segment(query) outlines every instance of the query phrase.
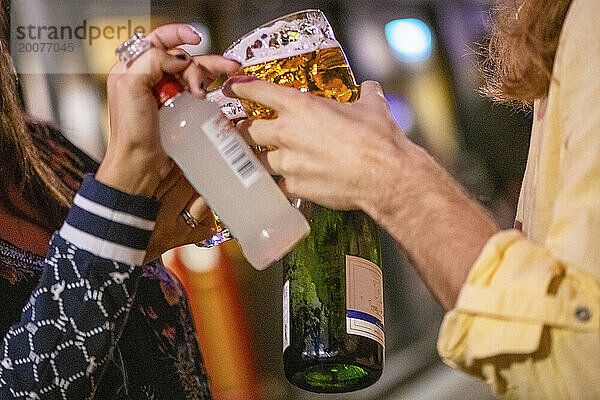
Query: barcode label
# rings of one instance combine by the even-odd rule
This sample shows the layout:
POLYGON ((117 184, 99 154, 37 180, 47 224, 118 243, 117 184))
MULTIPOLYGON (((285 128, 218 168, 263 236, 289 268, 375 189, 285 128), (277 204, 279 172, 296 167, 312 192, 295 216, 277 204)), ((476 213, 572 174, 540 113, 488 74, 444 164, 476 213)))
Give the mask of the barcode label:
POLYGON ((222 114, 207 121, 202 128, 208 138, 216 148, 243 185, 246 189, 257 182, 264 172, 264 168, 243 139, 222 114))

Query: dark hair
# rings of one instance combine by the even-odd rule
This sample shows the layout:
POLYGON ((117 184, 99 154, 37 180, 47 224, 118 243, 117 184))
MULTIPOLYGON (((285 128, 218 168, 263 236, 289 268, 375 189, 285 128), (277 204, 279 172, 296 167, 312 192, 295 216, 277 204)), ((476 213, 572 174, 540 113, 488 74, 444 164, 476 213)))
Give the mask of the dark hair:
MULTIPOLYGON (((20 217, 29 219, 51 232, 60 227, 65 217, 73 197, 73 190, 59 178, 50 166, 48 160, 51 155, 40 149, 36 142, 50 136, 52 128, 48 125, 35 121, 25 114, 17 94, 17 83, 11 58, 8 49, 8 0, 0 0, 1 9, 0 18, 0 177, 10 180, 21 192, 27 202, 37 210, 42 211, 42 219, 38 220, 28 215, 17 215, 20 217)), ((19 213, 9 202, 6 189, 0 185, 0 199, 10 212, 19 213)))
POLYGON ((490 38, 485 50, 486 58, 481 67, 486 78, 486 83, 483 93, 501 102, 516 103, 530 106, 535 99, 542 98, 547 94, 552 77, 552 70, 562 24, 572 0, 499 0, 492 11, 492 28, 490 38))

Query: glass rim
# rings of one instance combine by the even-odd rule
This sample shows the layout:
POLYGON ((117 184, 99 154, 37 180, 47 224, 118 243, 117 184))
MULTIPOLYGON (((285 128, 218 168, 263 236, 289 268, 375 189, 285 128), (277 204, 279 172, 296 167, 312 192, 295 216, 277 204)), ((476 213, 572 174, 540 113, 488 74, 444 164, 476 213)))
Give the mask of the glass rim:
POLYGON ((234 48, 242 41, 250 36, 255 33, 262 28, 266 28, 280 21, 285 20, 298 15, 305 14, 313 13, 318 14, 323 17, 326 22, 330 25, 324 13, 319 9, 306 9, 287 14, 271 20, 257 27, 243 35, 234 41, 224 52, 224 54, 228 52, 234 48))
MULTIPOLYGON (((274 19, 263 24, 256 28, 257 29, 267 27, 275 23, 283 20, 292 19, 291 17, 293 17, 304 14, 313 14, 311 13, 317 14, 322 17, 328 22, 324 13, 319 9, 303 9, 305 10, 296 11, 274 19)), ((253 33, 252 31, 247 34, 253 33)))
POLYGON ((261 30, 272 26, 281 21, 290 22, 302 19, 302 17, 313 16, 326 24, 331 39, 336 40, 330 23, 322 10, 309 8, 284 15, 264 23, 248 32, 237 39, 223 52, 224 57, 230 54, 235 54, 235 51, 239 45, 243 43, 261 30))

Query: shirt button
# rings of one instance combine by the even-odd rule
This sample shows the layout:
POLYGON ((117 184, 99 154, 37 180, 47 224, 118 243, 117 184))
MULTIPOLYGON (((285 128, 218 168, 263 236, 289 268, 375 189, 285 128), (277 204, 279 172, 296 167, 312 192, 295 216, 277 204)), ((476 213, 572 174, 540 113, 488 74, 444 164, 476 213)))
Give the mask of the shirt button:
POLYGON ((586 322, 590 320, 591 316, 591 311, 586 307, 578 307, 575 311, 575 315, 578 320, 582 322, 586 322))

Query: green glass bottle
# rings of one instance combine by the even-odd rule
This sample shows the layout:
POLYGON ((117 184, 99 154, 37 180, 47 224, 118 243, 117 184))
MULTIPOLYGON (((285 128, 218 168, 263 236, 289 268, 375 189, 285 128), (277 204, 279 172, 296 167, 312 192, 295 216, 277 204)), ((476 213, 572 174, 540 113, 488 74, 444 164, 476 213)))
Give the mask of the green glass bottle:
POLYGON ((285 375, 292 384, 309 391, 321 393, 332 393, 347 392, 365 388, 378 380, 382 372, 384 360, 383 303, 383 281, 380 266, 380 244, 376 224, 362 211, 338 211, 325 208, 302 200, 299 208, 311 224, 311 234, 300 242, 284 259, 283 322, 284 327, 283 352, 285 375))

